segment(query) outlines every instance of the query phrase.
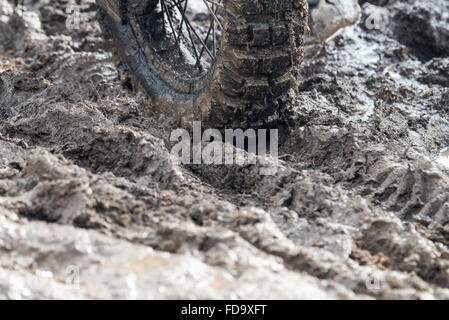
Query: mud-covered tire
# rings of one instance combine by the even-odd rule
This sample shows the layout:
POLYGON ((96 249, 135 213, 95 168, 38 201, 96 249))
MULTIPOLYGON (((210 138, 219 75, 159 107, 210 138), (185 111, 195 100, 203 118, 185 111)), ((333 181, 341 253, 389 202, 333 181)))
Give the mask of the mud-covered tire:
MULTIPOLYGON (((114 18, 100 6, 98 17, 103 30, 113 41, 115 54, 118 59, 126 64, 129 75, 150 97, 155 108, 176 118, 187 125, 192 120, 204 120, 207 116, 211 117, 214 125, 224 127, 238 127, 259 126, 276 121, 283 107, 288 103, 291 90, 295 87, 298 73, 297 68, 303 59, 304 34, 307 30, 307 7, 306 0, 226 0, 223 30, 220 47, 220 54, 211 71, 193 84, 187 84, 188 90, 182 90, 176 83, 180 79, 164 74, 163 78, 151 62, 148 56, 149 52, 140 46, 138 33, 129 10, 122 10, 125 2, 117 0, 108 0, 122 6, 119 16, 114 18)), ((99 4, 106 1, 96 0, 99 4)))
POLYGON ((292 89, 296 86, 298 74, 298 66, 302 63, 304 55, 304 35, 307 31, 307 5, 305 0, 226 0, 225 30, 221 48, 222 60, 218 63, 214 81, 212 117, 219 123, 227 127, 234 127, 263 126, 277 121, 282 110, 289 102, 292 89))

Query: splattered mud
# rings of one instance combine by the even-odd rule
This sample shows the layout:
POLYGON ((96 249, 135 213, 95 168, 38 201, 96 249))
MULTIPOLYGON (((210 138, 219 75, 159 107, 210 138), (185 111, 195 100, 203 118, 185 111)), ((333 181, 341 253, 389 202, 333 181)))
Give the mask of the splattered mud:
POLYGON ((92 0, 82 1, 79 28, 68 28, 66 22, 68 1, 29 0, 21 14, 14 14, 10 2, 0 2, 0 298, 310 298, 343 299, 354 298, 449 299, 449 14, 449 4, 446 0, 422 1, 362 1, 363 15, 358 24, 345 29, 325 44, 319 56, 303 65, 302 78, 289 121, 296 125, 280 149, 281 159, 275 176, 258 176, 259 165, 190 167, 177 164, 170 155, 168 139, 173 126, 169 117, 153 113, 150 103, 120 80, 111 57, 109 45, 101 36, 92 0), (374 17, 382 22, 374 26, 364 22, 374 17))

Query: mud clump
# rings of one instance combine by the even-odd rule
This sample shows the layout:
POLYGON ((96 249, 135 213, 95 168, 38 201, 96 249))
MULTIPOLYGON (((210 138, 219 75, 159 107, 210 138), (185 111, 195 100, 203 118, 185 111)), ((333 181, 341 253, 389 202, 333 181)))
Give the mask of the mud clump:
MULTIPOLYGON (((95 15, 94 0, 83 1, 79 28, 67 28, 64 17, 68 1, 36 1, 26 6, 23 16, 15 14, 11 2, 0 0, 0 251, 0 299, 45 298, 241 299, 245 298, 328 299, 449 299, 449 168, 444 160, 449 144, 448 20, 447 1, 372 1, 364 6, 360 22, 339 32, 315 59, 305 61, 299 75, 298 91, 285 118, 292 130, 279 147, 279 159, 263 157, 254 163, 227 165, 181 165, 171 154, 170 134, 176 127, 172 118, 158 113, 144 95, 125 89, 114 64, 109 41, 103 39, 95 15), (364 19, 376 11, 384 20, 383 29, 367 30, 364 19), (75 274, 79 286, 70 284, 67 276, 75 274), (260 175, 261 169, 273 169, 274 175, 260 175)), ((248 156, 244 150, 235 150, 241 156, 248 156)))
POLYGON ((427 61, 436 57, 445 57, 449 56, 449 31, 448 33, 449 17, 448 13, 449 7, 447 1, 442 0, 431 3, 423 2, 419 4, 414 4, 404 3, 398 6, 398 11, 392 20, 398 25, 393 29, 399 42, 407 46, 413 54, 423 61, 427 61))
POLYGON ((449 58, 436 58, 431 60, 428 64, 428 68, 429 72, 422 75, 419 79, 422 83, 438 85, 449 88, 449 58))

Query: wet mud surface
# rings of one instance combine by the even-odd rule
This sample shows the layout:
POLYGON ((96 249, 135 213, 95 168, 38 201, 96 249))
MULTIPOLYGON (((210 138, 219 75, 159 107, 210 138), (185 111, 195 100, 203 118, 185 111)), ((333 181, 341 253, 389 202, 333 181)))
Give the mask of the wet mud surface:
POLYGON ((267 161, 263 166, 276 166, 276 176, 259 176, 260 164, 217 166, 186 166, 178 164, 170 153, 169 135, 176 126, 168 116, 155 113, 144 94, 132 92, 116 71, 108 41, 103 40, 95 16, 93 0, 82 1, 79 28, 66 28, 67 1, 27 1, 23 14, 14 13, 10 2, 1 0, 0 25, 0 298, 227 298, 422 299, 449 299, 449 12, 448 1, 363 1, 361 20, 327 42, 316 59, 306 61, 301 68, 301 82, 290 113, 291 133, 279 149, 280 163, 267 161), (373 16, 380 21, 378 29, 364 22, 373 16))

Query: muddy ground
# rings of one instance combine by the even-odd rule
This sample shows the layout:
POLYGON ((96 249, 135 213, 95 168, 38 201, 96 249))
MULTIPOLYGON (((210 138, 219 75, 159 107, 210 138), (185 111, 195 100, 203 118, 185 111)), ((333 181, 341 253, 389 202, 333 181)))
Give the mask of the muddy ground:
POLYGON ((290 120, 296 125, 280 149, 281 162, 263 165, 276 167, 276 176, 259 176, 260 165, 180 166, 170 154, 168 138, 174 125, 169 117, 155 113, 144 95, 133 92, 119 78, 107 42, 102 39, 92 0, 81 0, 80 28, 66 28, 66 0, 29 0, 23 12, 14 13, 9 1, 1 0, 0 38, 0 299, 43 298, 230 298, 419 299, 449 299, 449 77, 449 1, 363 1, 363 15, 357 25, 345 29, 325 44, 316 59, 305 61, 290 120), (379 24, 365 23, 374 17, 379 24))

